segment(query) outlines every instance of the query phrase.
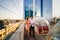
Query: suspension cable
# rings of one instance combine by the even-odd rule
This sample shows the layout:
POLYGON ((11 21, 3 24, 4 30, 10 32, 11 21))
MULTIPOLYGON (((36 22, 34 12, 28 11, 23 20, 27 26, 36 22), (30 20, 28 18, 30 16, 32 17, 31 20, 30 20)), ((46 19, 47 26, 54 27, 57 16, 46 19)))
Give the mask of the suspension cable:
POLYGON ((17 6, 16 5, 13 0, 11 0, 11 1, 17 9, 19 13, 19 10, 17 6))
POLYGON ((1 7, 8 11, 12 14, 13 14, 18 17, 21 17, 19 16, 13 12, 1 5, 0 6, 1 7))

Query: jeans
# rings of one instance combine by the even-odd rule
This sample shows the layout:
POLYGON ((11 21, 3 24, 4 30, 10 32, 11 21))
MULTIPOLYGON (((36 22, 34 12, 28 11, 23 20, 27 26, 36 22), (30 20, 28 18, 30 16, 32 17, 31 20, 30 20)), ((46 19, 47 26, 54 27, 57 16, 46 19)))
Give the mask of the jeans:
POLYGON ((35 37, 34 26, 31 25, 30 28, 30 37, 33 33, 33 37, 35 37))

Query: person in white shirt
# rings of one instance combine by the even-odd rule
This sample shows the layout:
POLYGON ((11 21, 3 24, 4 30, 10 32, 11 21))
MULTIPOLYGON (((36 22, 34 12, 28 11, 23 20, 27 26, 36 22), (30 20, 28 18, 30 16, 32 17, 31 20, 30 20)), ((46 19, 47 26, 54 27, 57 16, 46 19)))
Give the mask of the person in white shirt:
POLYGON ((35 36, 34 32, 35 34, 34 29, 34 25, 33 27, 34 21, 32 16, 30 20, 30 26, 31 24, 30 29, 30 35, 31 37, 31 32, 33 32, 33 37, 35 37, 35 36))

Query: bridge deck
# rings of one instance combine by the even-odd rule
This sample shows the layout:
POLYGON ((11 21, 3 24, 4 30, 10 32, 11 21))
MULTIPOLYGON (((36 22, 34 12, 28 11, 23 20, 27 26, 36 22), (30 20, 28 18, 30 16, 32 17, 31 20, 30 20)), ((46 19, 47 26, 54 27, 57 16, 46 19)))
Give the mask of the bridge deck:
POLYGON ((35 35, 35 37, 34 39, 31 35, 30 37, 28 32, 26 32, 26 30, 23 32, 25 33, 24 36, 24 40, 46 40, 46 35, 35 35))

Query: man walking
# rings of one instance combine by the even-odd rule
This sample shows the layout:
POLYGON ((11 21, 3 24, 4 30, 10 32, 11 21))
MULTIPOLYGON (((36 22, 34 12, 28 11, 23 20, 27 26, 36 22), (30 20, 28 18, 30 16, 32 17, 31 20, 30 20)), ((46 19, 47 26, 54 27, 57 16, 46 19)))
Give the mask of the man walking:
POLYGON ((34 38, 35 36, 34 27, 33 23, 34 25, 33 17, 31 17, 30 22, 31 26, 30 27, 30 37, 32 33, 34 38))

